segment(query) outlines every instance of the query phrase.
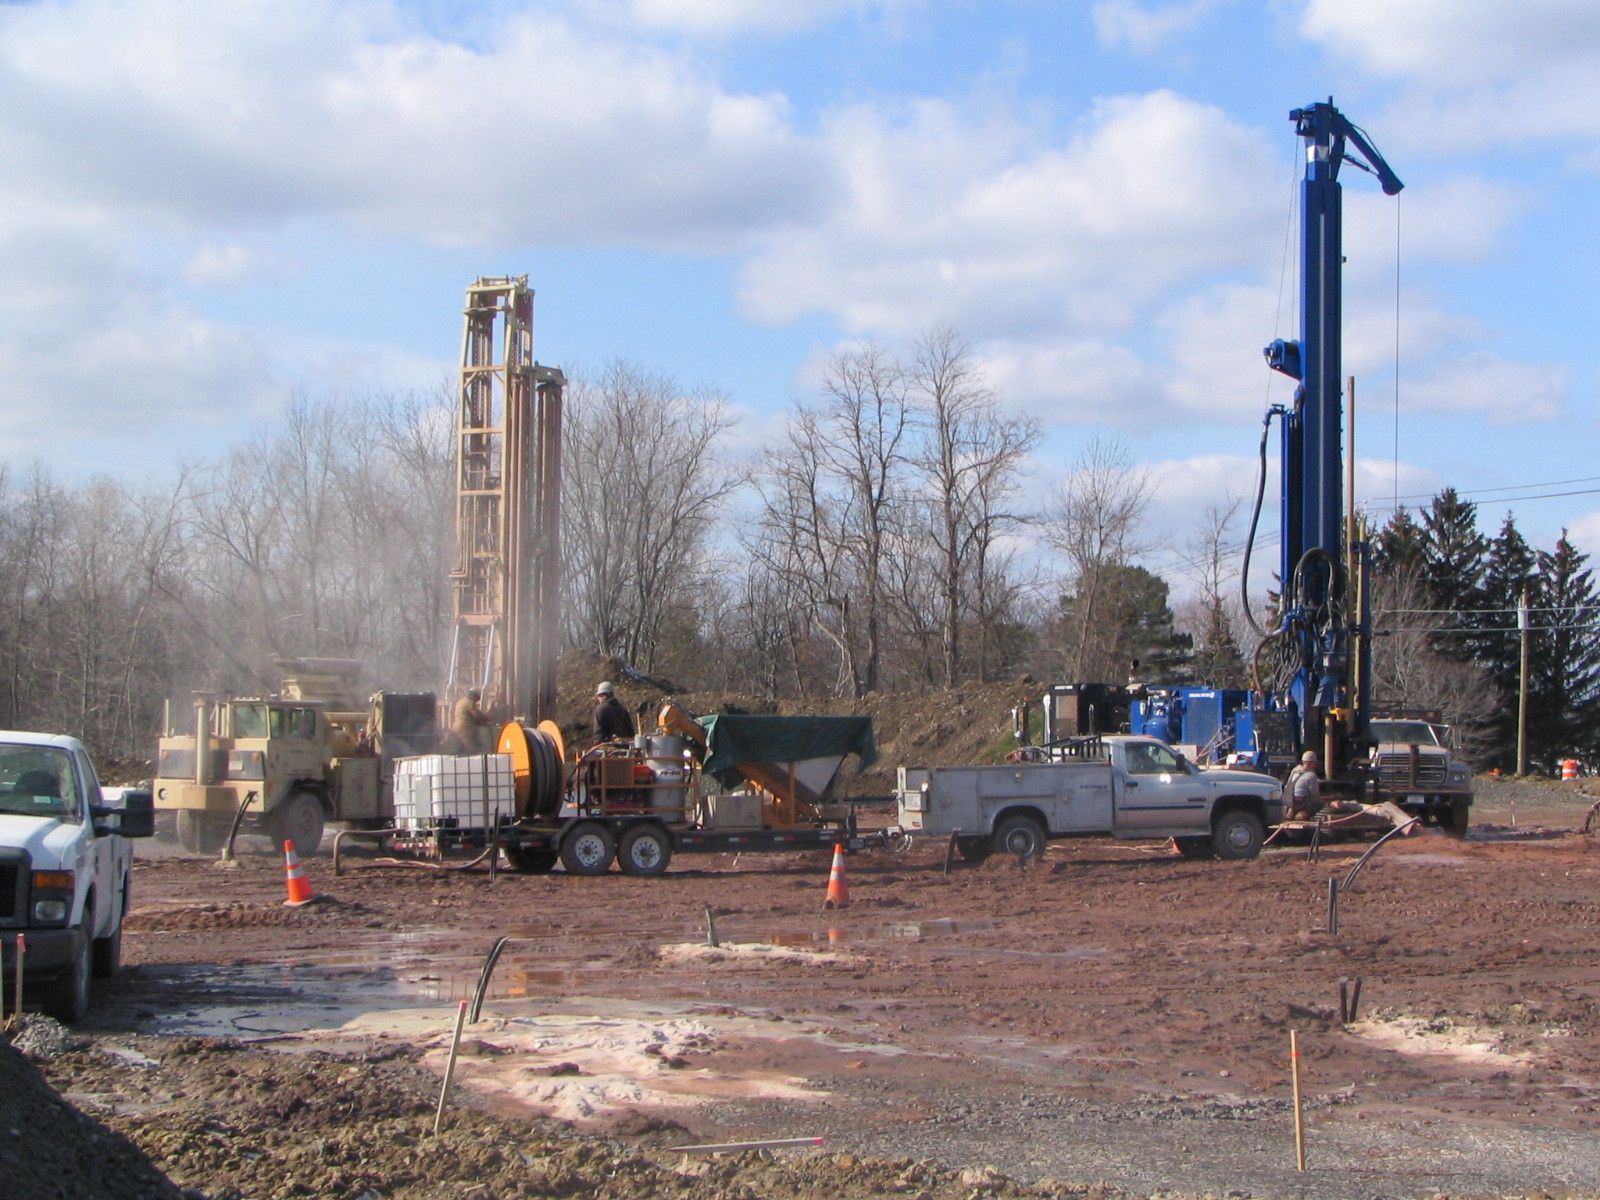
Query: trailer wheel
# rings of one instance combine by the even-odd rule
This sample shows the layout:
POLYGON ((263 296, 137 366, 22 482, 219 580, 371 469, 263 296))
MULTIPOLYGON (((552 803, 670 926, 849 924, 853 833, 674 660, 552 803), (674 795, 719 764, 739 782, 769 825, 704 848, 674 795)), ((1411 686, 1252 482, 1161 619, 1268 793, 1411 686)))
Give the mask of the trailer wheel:
POLYGON ((574 827, 562 842, 560 859, 567 872, 574 875, 596 876, 605 874, 609 869, 616 852, 615 839, 605 826, 595 822, 583 822, 574 827))
POLYGON ((1260 819, 1252 812, 1235 808, 1225 812, 1215 818, 1211 842, 1217 857, 1229 860, 1253 859, 1259 855, 1264 839, 1264 828, 1260 819))
POLYGON ((502 847, 507 860, 514 871, 526 874, 547 874, 553 869, 559 858, 558 852, 549 850, 525 848, 507 845, 502 847))
POLYGON ((672 849, 670 835, 658 825, 645 823, 633 826, 622 837, 617 851, 618 865, 624 873, 635 876, 650 877, 662 874, 671 860, 672 849))
POLYGON ((1216 851, 1211 839, 1206 837, 1180 837, 1174 839, 1180 855, 1186 859, 1201 860, 1208 860, 1216 857, 1216 851))
POLYGON ((1003 819, 995 829, 992 839, 993 848, 999 852, 1023 858, 1037 858, 1043 855, 1046 841, 1044 831, 1035 820, 1027 816, 1015 815, 1003 819))

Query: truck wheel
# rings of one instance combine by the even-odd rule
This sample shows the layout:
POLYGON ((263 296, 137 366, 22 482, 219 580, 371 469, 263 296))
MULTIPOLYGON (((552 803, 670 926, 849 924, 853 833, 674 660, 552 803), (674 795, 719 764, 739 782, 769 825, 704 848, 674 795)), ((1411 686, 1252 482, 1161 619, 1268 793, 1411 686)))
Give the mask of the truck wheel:
POLYGON ((131 906, 131 876, 123 880, 121 908, 117 916, 116 927, 110 935, 94 940, 92 965, 94 977, 102 979, 113 977, 119 972, 121 964, 123 921, 131 906))
POLYGON ((991 856, 992 848, 988 838, 972 838, 964 837, 957 839, 956 849, 963 861, 969 864, 976 865, 983 863, 991 856))
POLYGON ((1178 850, 1181 856, 1187 859, 1198 860, 1208 860, 1216 857, 1216 851, 1211 839, 1206 837, 1180 837, 1174 839, 1178 850))
POLYGON ((298 856, 310 857, 317 854, 323 836, 325 820, 320 800, 308 793, 298 792, 287 797, 268 818, 268 826, 274 842, 281 851, 283 841, 293 841, 298 856))
POLYGON ((211 854, 219 850, 227 837, 227 826, 221 823, 214 814, 198 810, 182 809, 176 813, 176 823, 178 838, 184 849, 192 853, 211 854))
POLYGON ((1243 809, 1232 809, 1215 818, 1211 842, 1217 857, 1229 860, 1253 859, 1259 855, 1264 839, 1264 828, 1261 821, 1255 814, 1243 809))
MULTIPOLYGON (((92 939, 90 931, 86 928, 78 931, 71 966, 49 986, 45 994, 43 1008, 46 1013, 65 1024, 75 1024, 87 1014, 92 970, 92 939)), ((86 913, 91 911, 86 904, 86 913)))
POLYGON ((1456 799, 1451 802, 1450 807, 1445 817, 1449 834, 1458 837, 1465 837, 1470 823, 1470 800, 1456 799))
POLYGON ((567 872, 574 875, 596 876, 605 874, 609 869, 616 850, 614 838, 605 826, 594 822, 583 822, 574 827, 563 841, 560 852, 560 859, 567 872))
POLYGON ((672 849, 670 836, 664 829, 652 824, 639 824, 629 829, 620 841, 617 857, 620 868, 626 874, 644 877, 658 876, 665 871, 671 858, 672 849))
POLYGON ((547 850, 526 848, 508 845, 501 847, 512 870, 526 874, 547 874, 555 867, 559 856, 557 852, 547 850))
POLYGON ((995 829, 991 841, 995 851, 1019 857, 1038 858, 1044 853, 1046 841, 1044 831, 1033 818, 1021 815, 1013 815, 1002 820, 995 829))

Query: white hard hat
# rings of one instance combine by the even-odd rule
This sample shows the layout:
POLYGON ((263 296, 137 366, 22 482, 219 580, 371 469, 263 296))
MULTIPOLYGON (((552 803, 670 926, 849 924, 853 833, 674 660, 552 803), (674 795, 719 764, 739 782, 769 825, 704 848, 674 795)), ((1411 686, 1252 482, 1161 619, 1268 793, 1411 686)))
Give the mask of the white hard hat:
POLYGON ((1315 750, 1306 750, 1301 757, 1301 761, 1305 763, 1315 762, 1319 761, 1319 756, 1315 750))
POLYGON ((610 695, 614 694, 613 684, 608 681, 603 681, 596 686, 596 695, 610 695))

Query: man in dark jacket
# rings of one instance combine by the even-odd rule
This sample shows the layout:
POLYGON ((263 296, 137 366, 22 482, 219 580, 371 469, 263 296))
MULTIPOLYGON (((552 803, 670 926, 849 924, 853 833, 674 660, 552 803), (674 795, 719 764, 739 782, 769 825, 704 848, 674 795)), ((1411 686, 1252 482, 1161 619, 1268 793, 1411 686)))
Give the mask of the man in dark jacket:
POLYGON ((593 716, 593 730, 597 741, 605 741, 617 738, 632 738, 637 730, 629 712, 615 697, 613 686, 610 682, 601 682, 596 688, 596 703, 593 716))

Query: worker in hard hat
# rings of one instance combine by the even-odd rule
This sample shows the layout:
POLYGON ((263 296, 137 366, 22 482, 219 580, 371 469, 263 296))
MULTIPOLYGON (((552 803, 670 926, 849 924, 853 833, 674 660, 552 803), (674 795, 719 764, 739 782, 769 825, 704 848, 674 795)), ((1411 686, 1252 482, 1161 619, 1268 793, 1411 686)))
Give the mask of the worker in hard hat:
POLYGON ((1300 762, 1291 771, 1284 785, 1287 819, 1312 820, 1322 809, 1320 767, 1319 756, 1315 750, 1307 750, 1302 754, 1300 762))
POLYGON ((453 743, 454 752, 460 754, 476 754, 484 752, 487 739, 483 731, 490 725, 490 719, 481 706, 481 691, 475 687, 469 689, 455 705, 449 732, 453 743))
POLYGON ((597 684, 593 717, 593 731, 597 741, 606 741, 618 738, 632 738, 636 732, 634 720, 624 705, 616 699, 613 684, 608 681, 597 684))

